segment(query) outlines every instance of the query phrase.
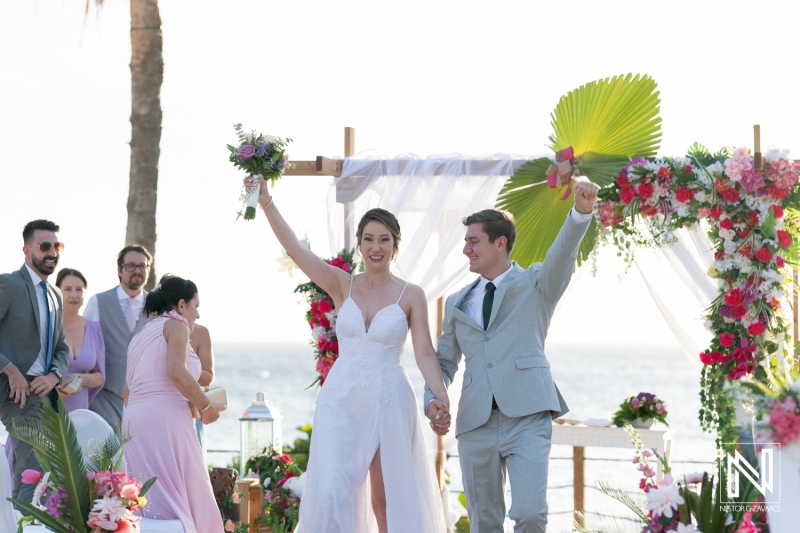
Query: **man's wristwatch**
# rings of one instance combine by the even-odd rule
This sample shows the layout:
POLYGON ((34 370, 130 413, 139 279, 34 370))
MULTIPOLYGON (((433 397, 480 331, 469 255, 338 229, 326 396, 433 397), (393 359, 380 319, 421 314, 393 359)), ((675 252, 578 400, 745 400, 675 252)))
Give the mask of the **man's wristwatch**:
POLYGON ((60 384, 63 380, 63 376, 62 372, 58 369, 56 368, 52 368, 50 372, 54 374, 58 379, 58 383, 56 384, 60 384))

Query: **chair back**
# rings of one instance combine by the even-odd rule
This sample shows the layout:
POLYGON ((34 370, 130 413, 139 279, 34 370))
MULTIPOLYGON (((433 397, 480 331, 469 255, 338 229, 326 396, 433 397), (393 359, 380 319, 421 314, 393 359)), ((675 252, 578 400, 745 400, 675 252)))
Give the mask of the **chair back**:
MULTIPOLYGON (((85 409, 77 409, 69 412, 69 417, 72 424, 76 431, 79 445, 85 458, 90 453, 94 452, 101 443, 114 433, 113 429, 108 422, 95 412, 85 409)), ((127 471, 126 466, 123 458, 121 470, 127 471)))

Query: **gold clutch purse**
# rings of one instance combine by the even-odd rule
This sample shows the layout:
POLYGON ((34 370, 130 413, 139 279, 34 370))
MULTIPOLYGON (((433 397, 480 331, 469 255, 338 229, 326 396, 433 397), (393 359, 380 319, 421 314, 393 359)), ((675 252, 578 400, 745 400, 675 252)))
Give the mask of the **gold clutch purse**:
MULTIPOLYGON (((207 387, 201 387, 208 401, 215 405, 227 407, 228 403, 226 390, 222 387, 215 387, 211 388, 206 386, 207 387)), ((194 418, 199 419, 201 418, 201 412, 195 407, 193 407, 193 414, 194 418)))

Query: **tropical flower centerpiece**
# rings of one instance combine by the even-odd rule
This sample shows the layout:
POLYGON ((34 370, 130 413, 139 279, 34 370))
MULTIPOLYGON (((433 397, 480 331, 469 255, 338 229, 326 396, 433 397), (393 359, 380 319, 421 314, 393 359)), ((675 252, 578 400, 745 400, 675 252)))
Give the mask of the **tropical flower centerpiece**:
MULTIPOLYGON (((318 377, 308 386, 310 387, 317 383, 322 386, 338 356, 339 351, 335 328, 336 320, 336 312, 331 298, 326 292, 311 281, 301 284, 296 287, 294 292, 303 294, 310 305, 305 317, 312 330, 312 338, 310 343, 314 348, 318 377)), ((353 275, 355 269, 353 260, 354 252, 343 250, 336 257, 326 260, 327 263, 353 275)))
POLYGON ((261 134, 254 131, 248 133, 244 132, 241 123, 236 123, 235 128, 239 142, 238 146, 227 145, 229 152, 229 160, 236 167, 245 171, 251 178, 250 184, 245 186, 240 198, 245 204, 244 220, 251 220, 255 218, 255 211, 260 189, 257 179, 262 177, 269 180, 273 184, 287 168, 293 168, 285 153, 286 146, 293 140, 289 138, 283 139, 274 136, 261 134))
POLYGON ((265 449, 263 453, 248 460, 245 466, 247 471, 257 474, 265 490, 263 508, 256 521, 257 525, 268 527, 275 533, 288 533, 294 531, 298 521, 300 499, 288 486, 293 478, 300 476, 302 472, 293 461, 291 457, 284 453, 278 453, 270 447, 265 449))
POLYGON ((48 405, 43 405, 41 419, 17 418, 13 429, 14 437, 33 445, 35 457, 45 472, 26 470, 22 479, 22 483, 37 483, 32 502, 10 499, 13 503, 31 515, 22 518, 19 523, 20 529, 35 520, 56 533, 100 533, 107 531, 126 533, 138 531, 139 517, 133 514, 146 504, 145 494, 156 480, 155 476, 142 484, 119 470, 122 448, 130 439, 130 435, 112 435, 84 459, 76 434, 61 400, 58 413, 48 405), (47 495, 44 504, 41 499, 47 495))
POLYGON ((668 426, 669 425, 666 421, 667 413, 665 403, 653 394, 644 392, 640 392, 636 397, 632 396, 623 401, 619 409, 613 416, 612 420, 615 425, 622 428, 627 423, 633 423, 637 421, 645 422, 650 419, 656 420, 668 426))

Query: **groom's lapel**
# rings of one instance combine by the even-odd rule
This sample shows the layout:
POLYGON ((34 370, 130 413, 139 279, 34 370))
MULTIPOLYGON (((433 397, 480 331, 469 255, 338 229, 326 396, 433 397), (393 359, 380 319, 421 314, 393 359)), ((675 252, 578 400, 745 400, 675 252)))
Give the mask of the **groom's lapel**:
POLYGON ((474 282, 468 285, 462 289, 457 298, 453 308, 453 314, 454 318, 468 325, 477 329, 483 329, 475 321, 460 309, 460 307, 463 303, 465 298, 469 293, 479 282, 481 278, 477 278, 474 282))
POLYGON ((522 269, 514 262, 511 270, 502 281, 501 285, 497 288, 493 302, 491 315, 490 318, 489 323, 486 329, 488 330, 491 326, 498 313, 504 297, 508 289, 516 277, 520 275, 522 269))

